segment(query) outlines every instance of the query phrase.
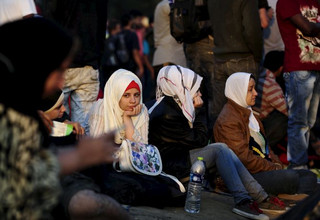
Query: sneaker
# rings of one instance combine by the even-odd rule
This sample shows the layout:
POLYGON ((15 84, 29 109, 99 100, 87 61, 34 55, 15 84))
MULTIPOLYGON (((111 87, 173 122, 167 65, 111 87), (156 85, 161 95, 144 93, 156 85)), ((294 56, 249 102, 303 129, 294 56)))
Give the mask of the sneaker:
POLYGON ((288 167, 286 168, 288 169, 292 169, 299 170, 304 169, 308 170, 308 166, 306 165, 298 165, 290 163, 288 167))
POLYGON ((232 209, 233 212, 239 215, 250 219, 263 220, 269 220, 269 217, 266 215, 261 213, 263 212, 258 208, 258 205, 254 202, 250 200, 246 200, 242 201, 238 204, 232 209))
POLYGON ((286 209, 287 209, 296 205, 298 201, 289 199, 285 199, 281 198, 281 200, 285 203, 286 209))
POLYGON ((279 213, 285 213, 283 212, 287 211, 287 208, 285 203, 277 197, 273 196, 270 196, 264 201, 259 204, 259 208, 264 211, 266 212, 279 213))

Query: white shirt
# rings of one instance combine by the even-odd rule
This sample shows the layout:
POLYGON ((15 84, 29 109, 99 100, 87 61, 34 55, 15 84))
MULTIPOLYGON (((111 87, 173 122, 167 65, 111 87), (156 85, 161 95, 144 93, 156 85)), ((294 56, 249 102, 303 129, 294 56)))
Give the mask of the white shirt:
POLYGON ((153 66, 160 65, 169 62, 185 67, 186 67, 186 59, 183 48, 183 44, 179 44, 170 34, 170 18, 169 16, 170 12, 170 8, 168 0, 161 0, 156 7, 154 15, 154 41, 156 49, 154 54, 153 61, 153 66))
POLYGON ((31 14, 37 14, 36 7, 34 1, 35 0, 1 0, 0 3, 0 25, 1 25, 8 22, 16 20, 21 19, 25 16, 31 14))

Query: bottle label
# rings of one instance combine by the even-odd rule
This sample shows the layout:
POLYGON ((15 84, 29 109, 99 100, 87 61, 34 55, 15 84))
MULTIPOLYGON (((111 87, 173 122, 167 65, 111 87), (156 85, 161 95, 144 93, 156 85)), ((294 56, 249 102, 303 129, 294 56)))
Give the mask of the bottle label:
POLYGON ((190 173, 190 182, 201 183, 203 182, 203 175, 195 173, 190 173))

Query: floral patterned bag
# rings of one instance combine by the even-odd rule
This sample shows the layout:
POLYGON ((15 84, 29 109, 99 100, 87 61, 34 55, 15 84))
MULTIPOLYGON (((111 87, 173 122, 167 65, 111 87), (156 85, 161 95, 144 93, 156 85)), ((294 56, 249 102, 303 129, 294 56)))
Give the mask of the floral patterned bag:
POLYGON ((134 142, 126 139, 121 143, 120 149, 116 158, 119 158, 118 162, 113 162, 113 166, 117 171, 121 172, 132 172, 149 175, 154 176, 159 175, 162 171, 162 163, 160 153, 156 146, 153 145, 134 142))

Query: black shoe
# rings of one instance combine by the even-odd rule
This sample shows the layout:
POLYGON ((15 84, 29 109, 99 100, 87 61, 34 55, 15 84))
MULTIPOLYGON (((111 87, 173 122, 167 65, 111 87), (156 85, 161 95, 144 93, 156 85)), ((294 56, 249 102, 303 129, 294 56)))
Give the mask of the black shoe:
POLYGON ((257 203, 254 202, 250 200, 246 199, 247 200, 242 201, 233 208, 232 211, 237 214, 250 219, 263 220, 269 220, 269 218, 267 215, 263 214, 261 213, 263 213, 258 207, 257 203))
POLYGON ((308 166, 306 165, 299 165, 291 163, 290 163, 288 167, 286 168, 289 169, 296 169, 294 170, 304 169, 308 170, 308 166))

